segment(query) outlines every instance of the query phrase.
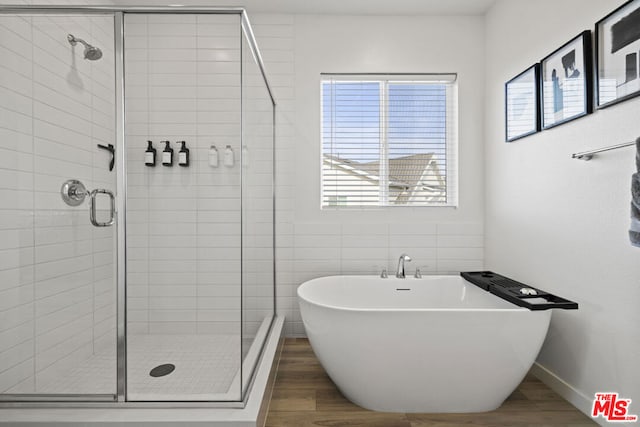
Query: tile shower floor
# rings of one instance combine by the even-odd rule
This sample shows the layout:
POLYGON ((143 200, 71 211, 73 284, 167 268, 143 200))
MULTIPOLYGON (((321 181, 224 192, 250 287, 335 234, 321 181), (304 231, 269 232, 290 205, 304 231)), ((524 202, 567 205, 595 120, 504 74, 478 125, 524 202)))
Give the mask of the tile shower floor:
MULTIPOLYGON (((129 338, 127 350, 128 390, 128 400, 133 401, 238 400, 240 396, 240 337, 236 335, 137 335, 129 338), (149 373, 156 366, 169 363, 175 365, 175 370, 166 376, 152 377, 149 373)), ((116 368, 114 351, 96 354, 58 377, 38 387, 38 393, 64 393, 81 394, 110 393, 115 390, 115 376, 116 368)), ((252 340, 245 340, 244 353, 248 350, 252 340)))

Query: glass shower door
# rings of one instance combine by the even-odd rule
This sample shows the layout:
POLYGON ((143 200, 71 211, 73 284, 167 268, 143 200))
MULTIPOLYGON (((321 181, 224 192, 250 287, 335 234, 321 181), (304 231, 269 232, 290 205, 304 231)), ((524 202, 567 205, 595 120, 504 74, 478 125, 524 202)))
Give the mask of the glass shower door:
POLYGON ((116 390, 116 270, 115 226, 108 226, 115 213, 109 197, 115 192, 116 177, 112 162, 116 131, 114 15, 101 13, 79 14, 47 13, 0 13, 0 233, 0 400, 115 400, 116 390), (90 199, 94 199, 92 216, 90 199))

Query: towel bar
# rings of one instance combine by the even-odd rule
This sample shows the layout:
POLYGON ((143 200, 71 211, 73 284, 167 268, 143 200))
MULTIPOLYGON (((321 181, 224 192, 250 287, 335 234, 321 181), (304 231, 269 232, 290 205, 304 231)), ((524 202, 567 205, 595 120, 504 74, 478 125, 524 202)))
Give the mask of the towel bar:
POLYGON ((636 144, 635 140, 634 142, 629 142, 615 145, 603 148, 577 153, 572 154, 571 158, 583 160, 587 161, 593 158, 594 154, 602 152, 616 149, 634 145, 636 144))

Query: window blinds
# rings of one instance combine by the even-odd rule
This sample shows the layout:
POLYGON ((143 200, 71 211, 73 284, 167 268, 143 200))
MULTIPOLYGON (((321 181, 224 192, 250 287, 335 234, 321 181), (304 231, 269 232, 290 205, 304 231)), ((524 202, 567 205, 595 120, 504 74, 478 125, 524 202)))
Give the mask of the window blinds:
POLYGON ((455 206, 457 202, 456 182, 457 172, 457 137, 456 76, 452 74, 438 75, 322 75, 322 207, 401 206, 455 206))

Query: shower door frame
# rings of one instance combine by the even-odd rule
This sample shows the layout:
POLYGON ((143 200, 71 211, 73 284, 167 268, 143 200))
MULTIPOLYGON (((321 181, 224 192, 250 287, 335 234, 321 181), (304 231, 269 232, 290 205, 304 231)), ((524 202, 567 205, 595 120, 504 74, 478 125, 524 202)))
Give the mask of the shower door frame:
MULTIPOLYGON (((7 14, 49 14, 112 15, 114 19, 114 54, 116 154, 116 253, 116 394, 0 394, 0 408, 25 407, 50 408, 67 408, 72 407, 95 408, 116 407, 149 408, 165 407, 200 408, 205 407, 244 408, 255 376, 255 370, 262 359, 266 340, 262 343, 259 357, 244 395, 241 384, 241 399, 224 401, 127 401, 127 292, 126 223, 127 180, 125 135, 124 36, 124 14, 223 14, 240 15, 240 37, 246 36, 249 46, 257 63, 273 107, 272 115, 273 139, 272 149, 273 167, 272 181, 273 215, 273 312, 267 332, 267 338, 272 329, 276 312, 275 275, 275 121, 276 103, 252 29, 245 9, 241 7, 222 7, 174 6, 158 7, 136 6, 127 7, 101 6, 18 5, 0 5, 0 16, 7 14)), ((241 379, 243 362, 241 357, 240 365, 241 379)), ((243 284, 241 278, 241 305, 243 284)), ((241 319, 241 338, 243 328, 241 319)))

